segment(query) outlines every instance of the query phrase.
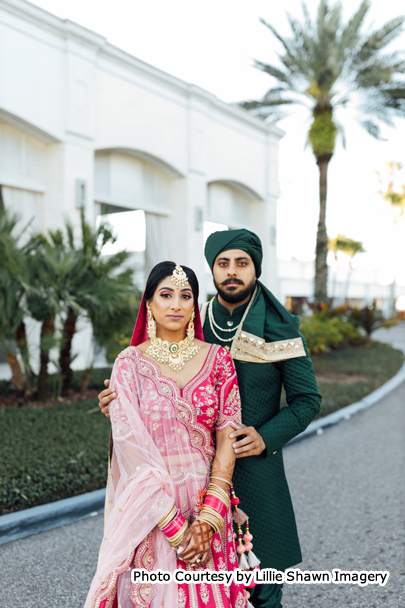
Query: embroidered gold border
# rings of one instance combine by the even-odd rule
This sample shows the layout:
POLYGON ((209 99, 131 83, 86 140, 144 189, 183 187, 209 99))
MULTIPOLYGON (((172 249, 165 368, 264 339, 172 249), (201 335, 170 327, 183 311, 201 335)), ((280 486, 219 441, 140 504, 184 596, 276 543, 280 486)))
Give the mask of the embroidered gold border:
POLYGON ((259 363, 276 362, 293 358, 306 356, 306 354, 301 337, 286 340, 271 342, 266 342, 261 338, 242 330, 235 339, 232 346, 233 358, 238 360, 259 363))

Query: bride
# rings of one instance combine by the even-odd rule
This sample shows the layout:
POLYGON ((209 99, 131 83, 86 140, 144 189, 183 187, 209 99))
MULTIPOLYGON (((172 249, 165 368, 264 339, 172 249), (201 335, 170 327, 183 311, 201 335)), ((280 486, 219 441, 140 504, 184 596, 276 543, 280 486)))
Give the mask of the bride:
POLYGON ((198 282, 193 270, 163 261, 154 267, 149 276, 136 323, 131 345, 116 358, 110 384, 116 396, 110 407, 112 432, 106 501, 104 534, 97 569, 84 608, 192 608, 234 608, 246 605, 243 587, 235 584, 156 584, 131 581, 131 569, 174 571, 178 569, 193 571, 200 569, 231 571, 238 567, 233 531, 229 491, 235 460, 228 427, 240 428, 240 399, 235 370, 231 356, 223 347, 204 343, 198 307, 198 282))

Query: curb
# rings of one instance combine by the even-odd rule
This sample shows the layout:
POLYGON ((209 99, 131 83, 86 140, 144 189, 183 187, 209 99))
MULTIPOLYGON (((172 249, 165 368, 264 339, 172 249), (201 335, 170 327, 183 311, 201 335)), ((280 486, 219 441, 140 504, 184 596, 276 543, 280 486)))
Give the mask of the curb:
POLYGON ((97 515, 102 513, 104 509, 105 493, 105 489, 101 489, 96 491, 87 493, 80 495, 27 509, 13 513, 7 514, 0 517, 0 545, 41 532, 75 522, 88 517, 97 515))
POLYGON ((326 430, 333 427, 342 422, 348 420, 357 414, 367 409, 385 397, 401 385, 405 380, 405 361, 401 368, 393 377, 380 387, 359 401, 338 410, 324 417, 310 423, 306 430, 289 441, 283 448, 284 449, 317 435, 321 435, 326 430))
MULTIPOLYGON (((95 491, 9 514, 0 516, 0 545, 48 530, 78 521, 85 518, 102 514, 104 510, 105 488, 95 491)), ((405 362, 397 373, 397 374, 380 387, 359 401, 343 408, 309 424, 306 430, 289 441, 283 448, 284 449, 315 436, 321 435, 325 430, 329 429, 363 411, 378 402, 402 384, 405 380, 405 362)))

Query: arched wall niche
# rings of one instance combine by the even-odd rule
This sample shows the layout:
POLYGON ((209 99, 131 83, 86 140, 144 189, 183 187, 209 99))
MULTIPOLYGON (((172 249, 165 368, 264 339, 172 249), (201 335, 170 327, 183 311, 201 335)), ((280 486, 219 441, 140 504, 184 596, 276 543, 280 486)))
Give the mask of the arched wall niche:
POLYGON ((164 214, 170 214, 170 196, 171 182, 184 176, 177 169, 165 161, 146 152, 124 148, 110 148, 95 151, 95 201, 104 204, 117 207, 118 211, 125 209, 142 209, 146 212, 164 214))
POLYGON ((257 213, 257 203, 263 202, 263 198, 248 186, 242 183, 231 180, 216 180, 208 183, 207 202, 206 221, 221 224, 225 224, 232 228, 252 227, 254 223, 254 214, 257 213))
POLYGON ((144 255, 144 272, 146 276, 153 266, 160 261, 169 257, 170 246, 169 221, 175 189, 172 184, 185 176, 166 161, 139 149, 117 148, 102 149, 95 151, 95 173, 94 178, 95 190, 94 199, 100 206, 100 213, 117 213, 129 210, 144 211, 145 235, 146 247, 144 255))

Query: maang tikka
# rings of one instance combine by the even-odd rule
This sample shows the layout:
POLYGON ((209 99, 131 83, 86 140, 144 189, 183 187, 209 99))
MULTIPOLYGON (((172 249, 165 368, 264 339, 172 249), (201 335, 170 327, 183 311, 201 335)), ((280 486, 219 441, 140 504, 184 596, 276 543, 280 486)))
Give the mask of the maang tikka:
POLYGON ((188 278, 185 272, 181 266, 177 264, 175 267, 171 276, 171 280, 176 286, 180 288, 184 288, 188 283, 188 278))

